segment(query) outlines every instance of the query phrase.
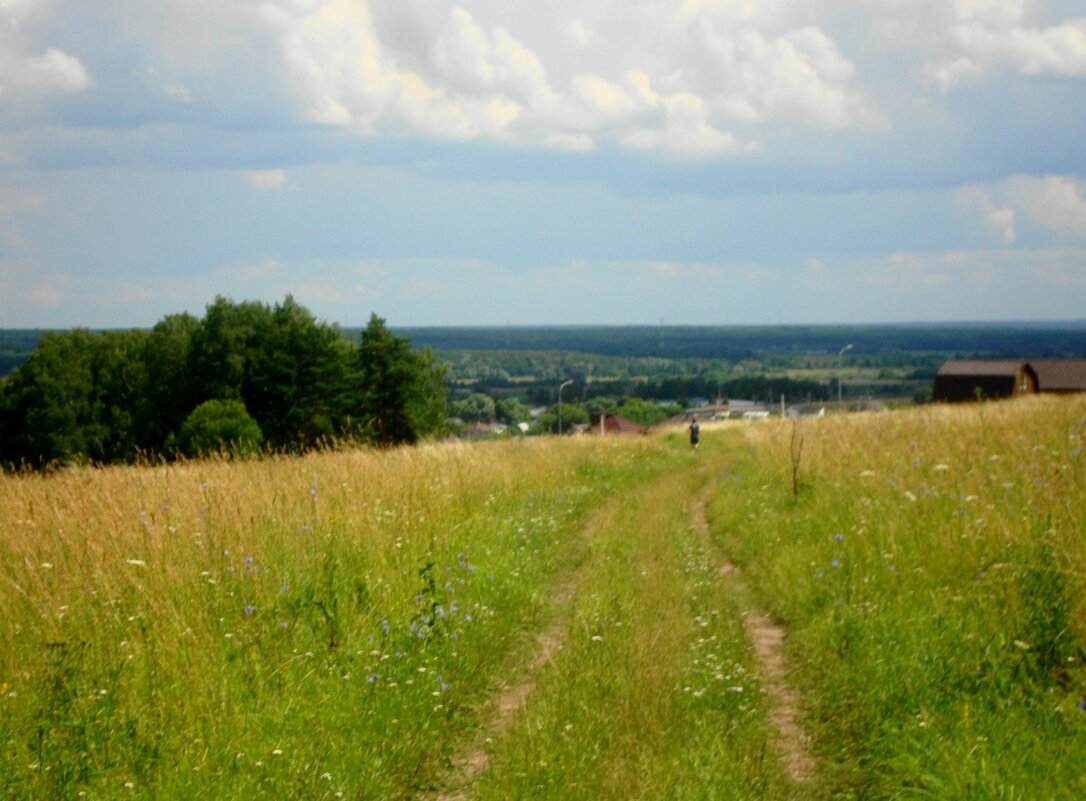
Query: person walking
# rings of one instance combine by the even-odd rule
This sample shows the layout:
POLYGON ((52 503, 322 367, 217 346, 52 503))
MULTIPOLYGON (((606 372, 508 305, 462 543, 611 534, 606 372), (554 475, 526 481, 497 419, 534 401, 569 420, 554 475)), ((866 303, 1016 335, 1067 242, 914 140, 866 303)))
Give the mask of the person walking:
POLYGON ((691 445, 694 450, 698 449, 700 434, 700 429, 696 417, 693 417, 689 428, 691 445))

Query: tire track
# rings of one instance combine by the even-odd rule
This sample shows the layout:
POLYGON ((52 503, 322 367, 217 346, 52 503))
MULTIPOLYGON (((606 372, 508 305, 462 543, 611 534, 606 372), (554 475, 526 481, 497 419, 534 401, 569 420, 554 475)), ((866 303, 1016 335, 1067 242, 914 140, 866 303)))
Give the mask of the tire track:
MULTIPOLYGON (((485 723, 481 727, 487 742, 507 733, 514 724, 516 716, 524 707, 536 687, 539 675, 564 647, 568 637, 568 631, 573 612, 571 603, 575 596, 580 572, 579 566, 574 566, 557 584, 551 595, 550 606, 554 611, 551 624, 535 635, 532 654, 522 671, 522 681, 504 688, 486 703, 485 723)), ((468 801, 473 797, 475 780, 489 768, 490 758, 484 743, 480 743, 450 758, 453 771, 446 783, 446 790, 430 797, 434 801, 468 801)), ((601 519, 612 510, 617 501, 613 499, 594 512, 583 528, 581 535, 582 543, 590 540, 601 519)))
MULTIPOLYGON (((770 705, 769 718, 777 731, 776 745, 782 756, 788 775, 792 782, 803 783, 812 781, 815 775, 815 761, 809 749, 810 738, 799 723, 801 698, 787 681, 788 668, 783 653, 783 644, 787 631, 761 610, 749 609, 743 613, 743 622, 748 637, 752 643, 770 705)), ((732 585, 740 598, 750 593, 739 567, 725 559, 719 563, 718 574, 732 585)), ((695 501, 692 511, 694 526, 706 539, 712 541, 704 507, 713 487, 711 482, 695 501)))

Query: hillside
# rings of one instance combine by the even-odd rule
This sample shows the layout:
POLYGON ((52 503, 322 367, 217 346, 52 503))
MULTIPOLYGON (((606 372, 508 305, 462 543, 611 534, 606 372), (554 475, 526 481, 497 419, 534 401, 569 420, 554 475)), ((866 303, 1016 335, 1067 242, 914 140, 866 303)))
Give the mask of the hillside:
POLYGON ((1080 798, 1086 754, 1086 462, 1086 400, 1037 396, 1021 401, 706 427, 697 453, 680 433, 628 438, 560 438, 317 453, 247 461, 217 460, 0 477, 0 689, 0 786, 4 797, 507 799, 714 798, 1080 798))

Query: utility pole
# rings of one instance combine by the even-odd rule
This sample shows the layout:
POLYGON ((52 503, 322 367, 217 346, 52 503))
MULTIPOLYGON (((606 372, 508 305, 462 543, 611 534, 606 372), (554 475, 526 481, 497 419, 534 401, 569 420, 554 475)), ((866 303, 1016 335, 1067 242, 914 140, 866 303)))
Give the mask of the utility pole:
POLYGON ((840 374, 838 378, 838 392, 839 410, 843 410, 843 396, 842 392, 843 376, 843 359, 845 352, 846 352, 854 347, 854 345, 850 343, 840 350, 839 355, 839 370, 840 374))
POLYGON ((573 379, 563 382, 560 386, 558 392, 558 432, 560 436, 562 433, 562 390, 568 385, 573 383, 573 379))

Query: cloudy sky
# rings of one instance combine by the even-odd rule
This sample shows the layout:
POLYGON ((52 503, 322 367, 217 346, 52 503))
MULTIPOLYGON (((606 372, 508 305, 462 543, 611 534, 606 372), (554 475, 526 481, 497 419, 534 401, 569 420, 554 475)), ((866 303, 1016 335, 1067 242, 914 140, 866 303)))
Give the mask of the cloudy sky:
POLYGON ((354 326, 376 311, 393 325, 628 323, 747 324, 1085 318, 1086 311, 1086 0, 260 0, 0 0, 0 327, 148 326, 169 312, 201 310, 217 294, 275 302, 290 293, 324 319, 354 326))

